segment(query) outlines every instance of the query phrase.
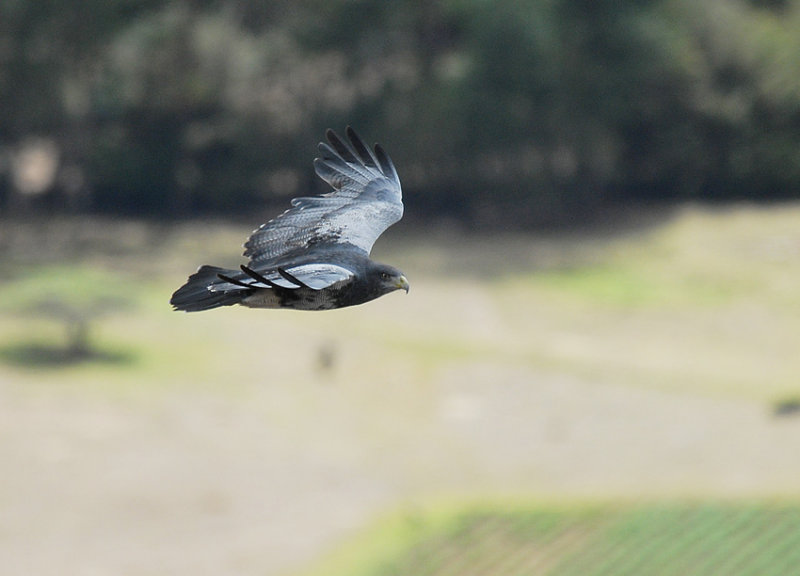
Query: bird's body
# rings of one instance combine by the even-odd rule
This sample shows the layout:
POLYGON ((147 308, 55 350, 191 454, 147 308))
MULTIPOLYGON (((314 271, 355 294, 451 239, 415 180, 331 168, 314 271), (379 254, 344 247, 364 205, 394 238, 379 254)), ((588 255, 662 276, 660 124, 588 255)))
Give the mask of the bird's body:
POLYGON ((380 146, 375 145, 374 152, 367 148, 353 130, 347 127, 348 145, 329 129, 326 135, 330 144, 319 144, 323 156, 314 160, 316 173, 335 189, 322 196, 295 198, 289 210, 258 228, 246 242, 244 255, 251 260, 239 270, 229 270, 207 265, 201 266, 173 296, 170 302, 176 310, 198 311, 236 304, 254 308, 286 308, 300 310, 330 310, 364 303, 398 289, 409 289, 404 275, 394 267, 374 262, 369 257, 372 245, 383 231, 402 217, 403 209, 400 182, 392 162, 380 146))

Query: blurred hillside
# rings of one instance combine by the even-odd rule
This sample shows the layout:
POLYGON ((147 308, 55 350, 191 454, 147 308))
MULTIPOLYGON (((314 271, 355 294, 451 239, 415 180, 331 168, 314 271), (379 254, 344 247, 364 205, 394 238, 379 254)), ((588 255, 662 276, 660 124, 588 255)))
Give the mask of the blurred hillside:
POLYGON ((0 227, 0 557, 3 576, 117 575, 284 576, 317 564, 308 575, 537 575, 788 576, 800 560, 800 354, 800 202, 772 206, 685 207, 659 214, 656 224, 636 228, 488 234, 394 227, 375 247, 378 260, 399 263, 413 283, 410 294, 391 294, 367 305, 317 314, 234 308, 192 315, 171 312, 168 297, 200 261, 235 266, 245 224, 86 217, 10 220, 0 227), (90 324, 83 349, 70 344, 63 317, 70 313, 90 324), (388 533, 376 520, 398 511, 388 533), (461 511, 463 499, 477 502, 461 511))
POLYGON ((532 225, 580 220, 619 202, 697 199, 763 199, 797 197, 800 181, 800 0, 503 0, 488 2, 477 0, 280 0, 256 3, 243 0, 5 0, 0 10, 0 206, 5 213, 55 211, 184 216, 207 213, 239 213, 274 202, 283 207, 288 196, 321 191, 309 163, 325 128, 352 124, 369 140, 381 140, 399 165, 412 213, 441 214, 475 224, 532 225))

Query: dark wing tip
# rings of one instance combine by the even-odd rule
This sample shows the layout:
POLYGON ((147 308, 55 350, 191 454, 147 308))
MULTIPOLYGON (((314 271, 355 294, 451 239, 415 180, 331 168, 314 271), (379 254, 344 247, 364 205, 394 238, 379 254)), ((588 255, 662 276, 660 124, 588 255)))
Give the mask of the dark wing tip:
POLYGON ((245 265, 240 265, 240 269, 248 276, 257 282, 265 285, 270 288, 274 289, 278 286, 262 275, 245 265))
POLYGON ((380 144, 375 144, 375 155, 377 160, 384 175, 393 180, 399 183, 399 178, 395 167, 391 159, 380 144))
POLYGON ((335 131, 330 128, 326 129, 325 135, 330 147, 326 144, 321 142, 318 147, 325 158, 329 157, 331 152, 333 152, 348 163, 352 163, 361 164, 370 168, 383 169, 383 165, 379 160, 375 153, 367 146, 358 134, 349 124, 345 129, 346 141, 339 136, 335 131))
POLYGON ((282 267, 278 267, 277 270, 280 275, 286 280, 297 285, 302 288, 311 289, 308 285, 291 274, 282 267))
POLYGON ((377 160, 371 150, 366 145, 353 128, 348 125, 345 130, 345 133, 360 161, 366 166, 375 168, 379 168, 377 160))
MULTIPOLYGON (((327 139, 336 155, 337 155, 349 163, 359 162, 359 160, 356 156, 356 152, 342 140, 336 132, 329 128, 327 129, 325 134, 327 139)), ((330 150, 325 143, 320 143, 320 150, 325 155, 329 154, 331 150, 330 150)))

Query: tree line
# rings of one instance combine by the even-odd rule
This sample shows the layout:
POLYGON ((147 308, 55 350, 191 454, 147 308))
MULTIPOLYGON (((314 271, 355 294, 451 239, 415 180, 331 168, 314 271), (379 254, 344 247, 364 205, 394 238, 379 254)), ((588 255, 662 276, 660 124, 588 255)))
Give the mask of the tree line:
POLYGON ((798 198, 800 186, 800 0, 278 0, 266 3, 241 0, 4 0, 0 18, 0 210, 36 210, 182 216, 247 212, 266 204, 285 205, 287 197, 324 191, 309 163, 325 128, 352 124, 367 140, 378 140, 389 150, 402 175, 408 205, 425 212, 485 224, 561 222, 585 218, 606 206, 627 202, 798 198))

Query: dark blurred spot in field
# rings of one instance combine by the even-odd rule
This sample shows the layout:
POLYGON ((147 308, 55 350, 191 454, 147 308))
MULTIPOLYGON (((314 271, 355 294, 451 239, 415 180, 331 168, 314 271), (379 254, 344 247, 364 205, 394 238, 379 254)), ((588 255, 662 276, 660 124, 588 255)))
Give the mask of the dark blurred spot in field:
POLYGON ((800 416, 800 397, 792 397, 790 398, 782 399, 775 403, 773 410, 773 415, 781 417, 790 417, 788 416, 796 417, 800 416))
POLYGON ((125 366, 133 364, 136 359, 136 355, 129 351, 115 351, 92 348, 93 349, 79 349, 44 343, 29 342, 27 343, 11 344, 0 347, 0 362, 19 367, 42 369, 57 369, 79 364, 85 364, 92 363, 125 366))

